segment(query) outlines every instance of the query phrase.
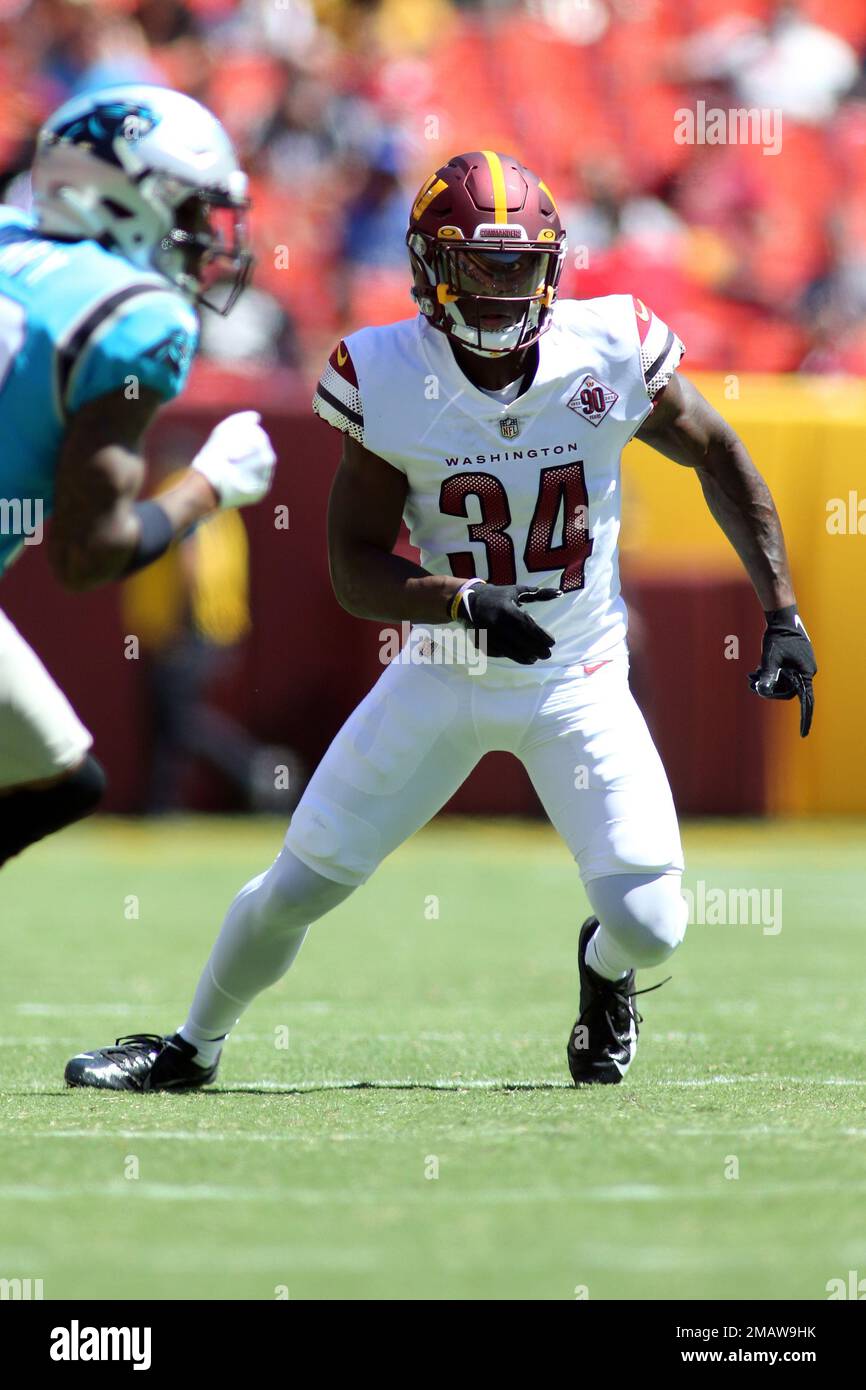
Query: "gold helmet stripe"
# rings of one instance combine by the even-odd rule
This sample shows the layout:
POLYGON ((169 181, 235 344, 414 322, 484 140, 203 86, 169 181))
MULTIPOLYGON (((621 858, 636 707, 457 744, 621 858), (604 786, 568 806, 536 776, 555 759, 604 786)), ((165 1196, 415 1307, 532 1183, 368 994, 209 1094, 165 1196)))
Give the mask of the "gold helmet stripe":
POLYGON ((447 186, 446 182, 434 174, 422 187, 412 209, 412 217, 415 221, 422 216, 430 204, 447 186))
POLYGON ((543 180, 539 180, 539 186, 547 195, 553 207, 554 211, 558 213, 558 210, 556 202, 549 188, 543 180))
POLYGON ((492 181, 494 198, 494 222, 498 225, 507 224, 507 196, 504 172, 500 157, 496 152, 485 150, 481 152, 487 161, 492 181))

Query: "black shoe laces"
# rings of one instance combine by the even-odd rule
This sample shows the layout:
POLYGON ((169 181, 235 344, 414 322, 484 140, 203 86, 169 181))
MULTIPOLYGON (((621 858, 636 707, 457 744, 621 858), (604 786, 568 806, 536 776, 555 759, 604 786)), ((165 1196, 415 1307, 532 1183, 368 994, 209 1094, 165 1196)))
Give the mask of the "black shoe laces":
POLYGON ((120 1052, 121 1056, 126 1056, 129 1051, 149 1051, 155 1048, 162 1052, 165 1045, 165 1040, 161 1035, 141 1034, 133 1034, 117 1038, 114 1047, 105 1049, 106 1053, 120 1052))
MULTIPOLYGON (((630 1001, 641 995, 657 990, 670 981, 673 977, 668 977, 654 985, 640 990, 628 991, 616 986, 621 982, 613 981, 604 981, 602 976, 595 976, 603 983, 595 988, 605 995, 612 994, 619 1006, 624 1006, 630 1019, 639 1027, 644 1022, 643 1017, 630 1001)), ((611 1015, 610 1008, 605 1004, 604 1009, 604 1015, 613 1036, 618 1037, 617 1030, 611 1015)), ((582 1013, 578 1020, 578 1025, 582 1024, 584 1018, 590 1011, 596 1001, 592 1001, 582 1013)))

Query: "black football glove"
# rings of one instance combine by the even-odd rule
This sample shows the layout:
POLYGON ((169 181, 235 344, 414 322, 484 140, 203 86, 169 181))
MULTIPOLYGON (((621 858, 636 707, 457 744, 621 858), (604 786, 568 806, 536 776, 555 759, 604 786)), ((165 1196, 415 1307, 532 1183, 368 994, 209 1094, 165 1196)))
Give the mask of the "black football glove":
POLYGON ((500 585, 479 583, 466 590, 461 596, 455 615, 475 635, 482 633, 481 646, 489 657, 505 657, 525 666, 549 658, 555 639, 538 625, 522 606, 527 603, 548 601, 560 596, 561 590, 545 588, 531 588, 519 585, 500 585))
POLYGON ((752 690, 762 698, 788 700, 798 697, 800 702, 800 736, 806 738, 812 723, 814 704, 812 679, 818 671, 811 642, 794 605, 785 608, 766 612, 767 626, 763 639, 760 669, 749 673, 749 680, 752 690))

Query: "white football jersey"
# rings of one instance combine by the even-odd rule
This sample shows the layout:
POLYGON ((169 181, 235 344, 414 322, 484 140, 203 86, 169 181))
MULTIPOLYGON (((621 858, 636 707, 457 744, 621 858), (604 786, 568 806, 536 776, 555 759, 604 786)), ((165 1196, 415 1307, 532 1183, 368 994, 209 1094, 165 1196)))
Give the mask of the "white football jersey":
MULTIPOLYGON (((627 294, 555 303, 550 328, 540 337, 537 372, 529 385, 505 405, 473 385, 458 366, 446 337, 423 318, 359 330, 338 345, 322 373, 312 405, 320 416, 404 473, 409 483, 404 517, 424 567, 432 573, 562 589, 562 597, 526 609, 556 639, 551 658, 535 669, 582 665, 619 644, 626 634, 626 610, 620 595, 617 551, 621 512, 620 452, 652 409, 652 400, 669 381, 685 350, 679 338, 641 302, 627 294)), ((491 666, 516 668, 504 657, 491 666)))

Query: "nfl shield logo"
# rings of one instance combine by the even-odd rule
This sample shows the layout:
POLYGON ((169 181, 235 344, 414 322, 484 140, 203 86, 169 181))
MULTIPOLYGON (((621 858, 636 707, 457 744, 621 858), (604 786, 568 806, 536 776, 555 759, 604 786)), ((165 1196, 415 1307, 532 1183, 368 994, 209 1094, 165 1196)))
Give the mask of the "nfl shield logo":
POLYGON ((520 426, 518 419, 511 417, 505 417, 500 419, 499 424, 500 430, 503 437, 509 440, 515 438, 519 434, 520 426))

